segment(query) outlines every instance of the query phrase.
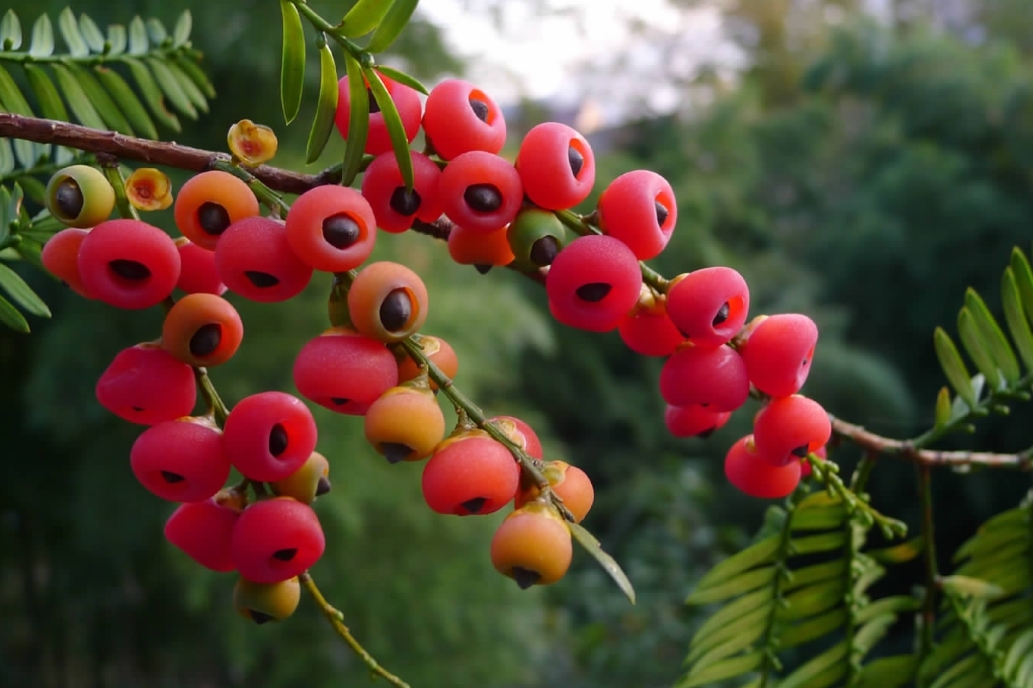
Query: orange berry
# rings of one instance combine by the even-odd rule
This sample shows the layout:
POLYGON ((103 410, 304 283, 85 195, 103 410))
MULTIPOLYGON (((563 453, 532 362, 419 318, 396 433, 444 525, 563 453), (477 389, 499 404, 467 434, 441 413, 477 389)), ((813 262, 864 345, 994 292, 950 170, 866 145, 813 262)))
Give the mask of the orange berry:
POLYGON ((514 579, 523 590, 535 585, 547 585, 559 581, 569 570, 573 554, 572 537, 567 524, 551 506, 532 502, 508 515, 497 529, 491 542, 490 553, 494 568, 502 574, 514 579))
MULTIPOLYGON (((446 375, 450 378, 454 378, 458 371, 459 364, 456 352, 445 340, 432 336, 421 336, 420 342, 427 357, 446 375)), ((399 357, 398 372, 398 382, 402 383, 416 378, 420 371, 419 365, 409 356, 404 354, 399 357)), ((437 385, 433 380, 429 380, 430 387, 433 391, 438 389, 437 385)))
POLYGON ((162 344, 177 359, 194 366, 215 366, 226 362, 236 353, 243 339, 243 325, 237 310, 221 296, 205 293, 195 293, 184 296, 166 314, 162 330, 162 344))
MULTIPOLYGON (((594 488, 588 475, 581 469, 561 461, 551 461, 544 466, 543 472, 553 491, 563 502, 575 518, 575 522, 580 523, 589 512, 594 502, 594 488)), ((540 497, 540 489, 533 483, 520 489, 515 498, 514 505, 518 509, 540 497)))
POLYGON ((370 405, 364 417, 364 430, 367 441, 392 464, 402 461, 419 461, 430 455, 445 436, 445 419, 435 397, 429 389, 403 386, 398 386, 390 389, 370 405))
POLYGON ((231 174, 220 170, 211 170, 196 175, 183 184, 174 205, 174 218, 179 231, 194 243, 209 250, 214 250, 220 236, 232 223, 245 218, 259 215, 260 209, 258 200, 245 182, 231 174))
POLYGON ((349 289, 347 298, 349 315, 354 328, 361 334, 385 342, 397 342, 415 333, 427 318, 428 296, 423 280, 413 271, 405 266, 394 262, 376 262, 367 265, 358 273, 349 289))

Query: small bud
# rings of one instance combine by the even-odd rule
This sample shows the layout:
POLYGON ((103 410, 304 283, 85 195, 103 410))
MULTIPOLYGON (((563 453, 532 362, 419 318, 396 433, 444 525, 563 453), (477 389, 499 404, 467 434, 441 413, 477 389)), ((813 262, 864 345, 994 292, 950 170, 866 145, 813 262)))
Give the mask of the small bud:
POLYGON ((172 185, 168 176, 156 168, 139 168, 132 173, 125 183, 126 194, 132 206, 140 211, 155 211, 167 209, 173 202, 172 185))
POLYGON ((231 126, 227 136, 228 146, 232 155, 245 165, 254 166, 266 163, 274 157, 277 151, 278 143, 277 138, 272 129, 264 125, 256 124, 248 119, 244 119, 231 126))

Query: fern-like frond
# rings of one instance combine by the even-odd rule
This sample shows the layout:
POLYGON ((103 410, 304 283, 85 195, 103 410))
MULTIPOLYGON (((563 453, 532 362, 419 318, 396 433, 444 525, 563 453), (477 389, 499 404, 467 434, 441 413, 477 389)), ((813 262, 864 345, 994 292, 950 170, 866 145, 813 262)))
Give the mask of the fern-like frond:
MULTIPOLYGON (((9 188, 0 184, 0 261, 23 261, 45 272, 41 259, 42 246, 46 239, 64 227, 45 210, 31 218, 23 203, 24 193, 20 185, 16 183, 9 188)), ((31 329, 25 313, 42 318, 51 318, 50 309, 16 271, 4 263, 0 262, 0 323, 19 332, 28 333, 31 329)))
POLYGON ((901 613, 916 609, 916 599, 905 596, 870 601, 866 591, 887 572, 880 561, 905 561, 919 552, 914 546, 867 554, 863 550, 869 527, 856 511, 848 509, 841 496, 821 492, 809 495, 802 489, 790 498, 785 509, 774 507, 769 515, 769 526, 761 538, 750 547, 717 565, 706 575, 686 602, 693 605, 724 603, 722 607, 702 625, 691 642, 686 662, 689 669, 677 688, 713 685, 734 678, 742 688, 773 688, 777 679, 779 688, 820 688, 871 684, 873 677, 881 688, 906 684, 911 674, 904 674, 904 684, 885 680, 884 674, 898 672, 902 663, 898 660, 889 673, 885 659, 863 666, 863 659, 901 613), (813 656, 790 673, 784 672, 781 653, 813 648, 813 656))

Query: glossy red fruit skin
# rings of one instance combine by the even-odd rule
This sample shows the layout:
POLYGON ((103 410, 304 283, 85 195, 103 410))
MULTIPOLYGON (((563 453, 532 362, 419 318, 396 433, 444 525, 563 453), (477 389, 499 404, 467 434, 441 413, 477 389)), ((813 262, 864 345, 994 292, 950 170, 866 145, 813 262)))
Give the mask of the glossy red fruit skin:
POLYGON ((181 265, 179 253, 173 240, 159 228, 141 221, 128 219, 107 220, 93 228, 82 240, 77 260, 80 277, 85 291, 98 300, 115 307, 130 310, 140 310, 155 306, 172 294, 180 275, 181 265), (111 260, 129 260, 146 267, 151 274, 142 280, 130 280, 117 274, 111 267, 111 260))
POLYGON ((520 468, 507 448, 483 432, 472 436, 450 441, 437 449, 425 464, 422 476, 422 490, 427 505, 437 513, 463 516, 495 513, 511 502, 520 482, 520 468), (471 500, 486 500, 473 511, 468 508, 471 500))
POLYGON ((165 500, 182 503, 203 501, 212 497, 223 487, 229 477, 231 466, 223 448, 221 431, 215 425, 200 418, 186 417, 149 426, 135 441, 130 452, 130 461, 133 472, 139 482, 153 494, 165 500), (163 472, 174 474, 180 479, 172 483, 163 477, 163 472))
POLYGON ((402 233, 411 228, 416 219, 426 222, 432 222, 440 218, 443 211, 438 192, 441 170, 434 161, 422 153, 411 151, 414 174, 413 190, 420 198, 417 210, 410 214, 403 214, 393 207, 392 200, 395 194, 405 192, 404 183, 396 157, 392 151, 375 157, 362 177, 361 192, 369 203, 376 219, 376 225, 382 230, 389 233, 402 233))
POLYGON ((720 412, 707 407, 697 405, 676 407, 668 404, 665 410, 665 425, 672 436, 681 438, 700 437, 705 438, 725 425, 731 417, 732 412, 720 412))
POLYGON ((576 206, 587 198, 591 192, 595 182, 596 169, 594 153, 586 138, 570 126, 557 122, 546 122, 535 126, 527 133, 521 143, 515 162, 526 195, 536 205, 547 210, 561 210, 576 206), (581 167, 577 174, 573 173, 569 156, 571 148, 579 153, 582 159, 581 167))
POLYGON ((475 150, 498 154, 505 145, 507 130, 505 119, 501 110, 495 101, 483 91, 470 82, 459 79, 446 79, 438 84, 431 90, 424 107, 422 123, 423 129, 437 155, 447 161, 467 152, 475 150), (474 98, 486 106, 486 121, 479 118, 472 108, 470 102, 474 98))
POLYGON ((233 531, 237 522, 240 512, 227 506, 220 505, 214 497, 203 501, 181 504, 169 518, 164 527, 164 535, 168 542, 175 546, 196 562, 207 569, 219 572, 230 572, 237 569, 230 555, 230 545, 233 531))
POLYGON ((220 277, 231 291, 250 300, 263 303, 282 302, 295 297, 307 287, 313 274, 313 268, 303 262, 294 254, 287 239, 285 225, 268 217, 254 216, 233 223, 221 235, 215 251, 216 266, 220 277), (260 287, 246 275, 249 272, 272 276, 278 282, 272 286, 260 287))
POLYGON ((670 289, 667 296, 667 312, 675 327, 697 346, 708 347, 719 346, 728 342, 739 333, 746 321, 750 300, 750 293, 745 280, 740 273, 731 268, 716 265, 683 275, 670 289), (727 313, 720 313, 727 306, 727 313), (715 324, 723 316, 723 320, 715 324))
MULTIPOLYGON (((397 82, 380 73, 380 78, 394 103, 398 111, 408 142, 413 142, 419 130, 424 107, 416 90, 397 82)), ((376 156, 393 150, 382 111, 370 112, 368 132, 364 152, 376 156)), ((338 89, 338 105, 335 115, 335 124, 342 138, 348 140, 351 109, 350 93, 347 75, 339 80, 338 89)))
POLYGON ((465 227, 469 230, 489 233, 503 228, 515 218, 523 202, 524 191, 518 171, 504 158, 482 151, 470 151, 454 158, 442 173, 438 187, 443 212, 454 222, 465 227), (500 207, 489 211, 477 211, 469 205, 464 197, 469 188, 477 185, 488 185, 498 191, 501 198, 500 207))
POLYGON ((619 325, 619 334, 628 348, 643 356, 664 357, 672 355, 685 340, 684 336, 680 333, 664 310, 655 311, 643 309, 624 318, 619 325))
POLYGON ((674 406, 708 405, 712 410, 722 412, 733 412, 742 406, 748 398, 750 389, 745 364, 737 351, 726 346, 707 348, 689 346, 680 349, 666 361, 661 371, 660 382, 660 392, 665 402, 674 406))
POLYGON ((68 227, 54 234, 45 244, 41 253, 41 261, 46 269, 76 293, 85 298, 92 299, 82 282, 78 266, 78 254, 82 242, 90 230, 68 227))
POLYGON ((267 391, 244 398, 230 411, 224 426, 224 445, 226 453, 233 466, 247 478, 258 481, 271 482, 285 478, 301 467, 315 449, 318 437, 316 423, 307 406, 299 399, 283 392, 267 391), (286 448, 275 457, 270 449, 270 437, 278 424, 286 433, 286 448))
POLYGON ((374 249, 376 237, 376 221, 373 211, 365 197, 358 190, 335 184, 316 186, 300 195, 292 205, 285 222, 285 229, 287 241, 295 255, 302 261, 316 270, 327 272, 348 272, 365 262, 374 249), (325 219, 338 214, 346 215, 359 227, 360 235, 356 242, 342 249, 337 248, 325 240, 322 233, 322 223, 325 219))
POLYGON ((142 425, 152 425, 190 415, 196 403, 196 386, 193 369, 188 365, 177 360, 167 351, 155 344, 141 344, 125 349, 117 354, 98 380, 94 393, 102 407, 125 420, 142 425))
POLYGON ((544 451, 539 437, 530 425, 517 417, 504 415, 491 418, 488 422, 495 422, 502 432, 508 436, 532 458, 543 459, 544 451))
POLYGON ((388 390, 398 384, 398 365, 394 356, 383 343, 345 328, 334 328, 307 342, 299 352, 294 362, 293 373, 294 384, 301 395, 319 405, 337 413, 359 416, 364 415, 371 404, 388 390), (335 403, 335 399, 345 402, 335 403))
POLYGON ((220 278, 216 267, 214 251, 202 248, 185 237, 179 237, 175 242, 181 261, 181 271, 176 287, 186 293, 207 293, 221 296, 227 291, 227 287, 220 278))
POLYGON ((774 466, 763 460, 752 447, 753 438, 750 434, 736 441, 726 454, 724 468, 726 476, 737 489, 750 496, 763 499, 778 499, 786 497, 794 491, 800 482, 801 473, 799 462, 792 462, 782 467, 774 466))
POLYGON ((806 397, 795 395, 788 397, 772 400, 758 412, 754 420, 754 436, 758 455, 772 465, 779 466, 798 462, 800 458, 826 445, 831 436, 831 422, 826 411, 820 404, 806 397))
POLYGON ((639 260, 649 260, 659 255, 669 243, 677 222, 677 203, 669 182, 657 173, 647 170, 635 170, 620 175, 601 193, 597 207, 600 226, 603 232, 624 242, 636 255, 639 260), (656 203, 661 204, 666 211, 666 217, 662 223, 658 222, 656 203))
POLYGON ((758 390, 773 397, 784 397, 797 393, 803 386, 809 374, 818 338, 818 329, 813 320, 803 314, 777 314, 768 317, 754 327, 746 343, 741 349, 751 381, 758 390))
POLYGON ((237 569, 244 578, 257 583, 274 583, 290 579, 306 571, 320 559, 325 549, 325 537, 317 516, 311 507, 289 498, 280 497, 263 500, 249 505, 239 517, 233 532, 230 547, 231 557, 237 569), (288 561, 279 560, 274 553, 297 550, 288 561))
POLYGON ((566 246, 555 258, 546 277, 546 290, 551 314, 559 322, 567 326, 594 332, 608 332, 616 329, 637 302, 642 286, 641 270, 637 260, 624 244, 613 238, 599 235, 580 236, 566 246), (604 283, 610 285, 609 292, 600 300, 592 302, 584 300, 577 293, 580 288, 593 283, 604 283))

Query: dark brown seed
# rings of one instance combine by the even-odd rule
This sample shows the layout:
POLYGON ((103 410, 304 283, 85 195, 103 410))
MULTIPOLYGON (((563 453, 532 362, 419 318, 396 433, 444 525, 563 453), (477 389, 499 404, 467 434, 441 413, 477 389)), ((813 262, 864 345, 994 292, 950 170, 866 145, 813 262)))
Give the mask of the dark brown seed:
POLYGON ((147 266, 137 261, 124 259, 117 259, 109 262, 109 266, 114 273, 124 279, 132 281, 143 281, 150 277, 152 273, 147 266))
POLYGON ((82 211, 85 204, 85 200, 82 192, 78 184, 74 179, 68 178, 59 183, 56 189, 54 198, 57 208, 65 218, 73 219, 78 217, 82 211))
POLYGON ((501 192, 496 186, 489 184, 473 184, 466 188, 464 195, 464 200, 471 209, 478 212, 487 213, 493 212, 497 210, 502 206, 503 198, 501 192))
POLYGON ((478 99, 470 97, 469 104, 476 117, 483 122, 487 123, 489 108, 486 103, 478 99))
POLYGON ((376 100, 374 95, 372 89, 367 88, 367 94, 369 106, 369 112, 371 114, 380 112, 380 107, 376 100))
POLYGON ((246 278, 255 286, 259 288, 268 288, 277 286, 281 281, 276 276, 260 271, 243 271, 246 278))
POLYGON ((273 616, 251 609, 248 612, 248 613, 253 622, 258 625, 261 625, 274 620, 273 616))
POLYGON ((203 357, 209 355, 215 351, 221 342, 222 329, 220 324, 215 323, 209 323, 199 328, 190 339, 189 344, 189 350, 192 356, 203 357))
POLYGON ((325 241, 335 248, 341 250, 345 249, 354 244, 360 239, 361 229, 359 225, 353 218, 346 214, 341 213, 325 218, 322 224, 322 235, 325 241))
POLYGON ((393 192, 389 202, 390 208, 401 215, 408 217, 416 214, 422 204, 422 199, 418 192, 414 189, 410 191, 403 186, 399 186, 393 192))
POLYGON ((668 217, 669 213, 668 209, 658 201, 655 201, 655 209, 657 221, 658 226, 662 227, 668 217))
POLYGON ((610 293, 612 286, 607 283, 596 282, 583 285, 576 290, 576 294, 581 300, 592 303, 598 302, 605 298, 610 293))
POLYGON ((717 327, 719 326, 728 320, 730 313, 730 305, 726 301, 720 308, 712 321, 712 326, 717 327))
POLYGON ((287 450, 289 440, 287 432, 282 424, 277 423, 271 428, 269 436, 268 448, 270 453, 273 457, 277 457, 287 450))
POLYGON ((465 511, 471 514, 478 514, 488 501, 487 498, 481 497, 463 501, 460 505, 465 511))
POLYGON ((286 548, 275 551, 272 555, 273 558, 284 562, 289 562, 295 557, 298 551, 297 548, 286 548))
POLYGON ((205 202, 197 209, 197 219, 200 226, 205 232, 211 235, 221 235, 228 227, 232 223, 227 210, 221 205, 211 202, 205 202))
POLYGON ((808 445, 802 445, 792 450, 791 454, 797 457, 801 458, 805 458, 809 454, 809 450, 808 445))
POLYGON ((132 406, 131 409, 137 412, 142 412, 145 410, 144 407, 132 406))
POLYGON ((331 489, 331 484, 328 478, 324 477, 320 477, 317 483, 316 491, 315 492, 315 496, 321 496, 327 494, 331 489))
POLYGON ((512 576, 520 588, 525 590, 531 587, 541 579, 541 574, 537 572, 521 567, 514 567, 512 570, 512 576))
POLYGON ((162 476, 166 483, 171 484, 176 484, 185 481, 185 477, 179 474, 170 471, 166 471, 162 470, 160 472, 162 476))
POLYGON ((347 398, 334 397, 329 398, 333 404, 338 406, 342 406, 348 403, 351 400, 347 398))
POLYGON ((532 263, 540 267, 550 266, 558 253, 559 253, 560 247, 558 240, 552 236, 546 236, 537 240, 532 244, 529 257, 532 263))
POLYGON ((399 288, 391 291, 383 301, 379 309, 380 324, 389 332, 397 332, 402 330, 410 320, 412 313, 412 303, 407 290, 399 288))
POLYGON ((390 464, 396 464, 406 459, 414 450, 404 443, 387 442, 381 444, 382 451, 385 457, 390 464))
POLYGON ((490 264, 475 264, 474 266, 477 271, 482 275, 486 274, 494 267, 490 264))
POLYGON ((568 161, 572 174, 576 179, 584 167, 584 157, 574 146, 568 146, 568 161))

